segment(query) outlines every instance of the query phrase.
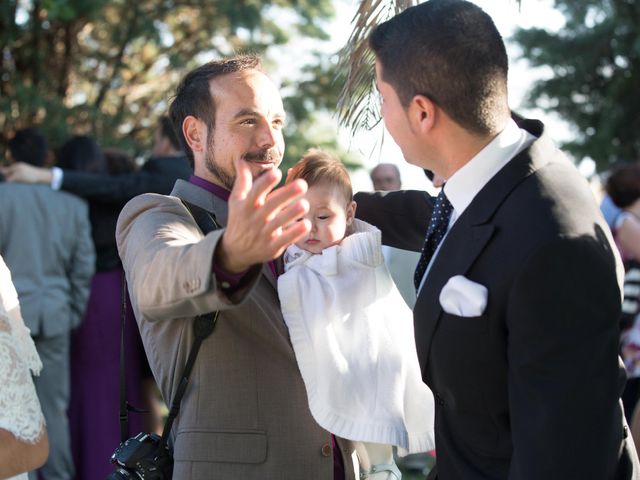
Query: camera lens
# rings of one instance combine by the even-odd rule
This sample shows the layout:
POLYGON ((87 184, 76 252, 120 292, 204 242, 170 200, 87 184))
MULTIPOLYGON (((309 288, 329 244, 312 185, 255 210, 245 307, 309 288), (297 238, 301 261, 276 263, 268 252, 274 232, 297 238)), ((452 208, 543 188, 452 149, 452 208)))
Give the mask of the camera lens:
POLYGON ((118 468, 118 469, 111 473, 106 477, 106 480, 129 480, 134 478, 129 472, 120 468, 118 468))

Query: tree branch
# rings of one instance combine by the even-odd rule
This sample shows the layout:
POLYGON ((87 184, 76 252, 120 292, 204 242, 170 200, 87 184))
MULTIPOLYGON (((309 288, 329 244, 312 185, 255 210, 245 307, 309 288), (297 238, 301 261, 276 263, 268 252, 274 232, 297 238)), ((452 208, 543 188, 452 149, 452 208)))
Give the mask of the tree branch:
POLYGON ((41 55, 40 50, 40 39, 41 29, 40 18, 41 6, 39 0, 33 0, 32 21, 32 30, 33 36, 32 41, 33 43, 32 60, 31 66, 32 70, 32 82, 35 87, 40 83, 40 68, 41 64, 40 59, 41 55))
POLYGON ((69 75, 71 67, 72 53, 73 48, 72 41, 75 29, 74 27, 74 23, 67 23, 63 28, 63 42, 64 48, 59 73, 57 93, 61 99, 65 99, 69 83, 69 75))
POLYGON ((10 43, 16 31, 15 17, 17 8, 17 0, 12 2, 8 2, 0 8, 2 9, 2 15, 0 15, 0 94, 6 95, 8 90, 7 87, 8 83, 12 81, 12 76, 7 75, 8 69, 6 55, 6 49, 10 49, 10 43))
MULTIPOLYGON (((119 50, 114 59, 114 63, 111 75, 102 85, 94 104, 94 111, 99 111, 105 98, 107 93, 118 74, 123 64, 124 53, 128 44, 133 38, 140 12, 138 2, 133 2, 133 12, 128 25, 126 33, 120 46, 119 50)), ((124 8, 130 8, 126 2, 124 8)))

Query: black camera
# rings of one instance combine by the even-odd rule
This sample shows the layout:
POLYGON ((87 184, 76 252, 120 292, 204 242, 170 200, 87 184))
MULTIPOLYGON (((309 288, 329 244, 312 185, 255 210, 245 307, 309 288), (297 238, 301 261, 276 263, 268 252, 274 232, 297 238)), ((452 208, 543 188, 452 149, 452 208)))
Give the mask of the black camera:
POLYGON ((118 468, 108 476, 106 480, 126 480, 130 479, 151 480, 171 480, 173 470, 173 459, 167 445, 161 442, 161 437, 154 433, 140 433, 134 437, 127 440, 118 447, 111 457, 111 462, 118 468))

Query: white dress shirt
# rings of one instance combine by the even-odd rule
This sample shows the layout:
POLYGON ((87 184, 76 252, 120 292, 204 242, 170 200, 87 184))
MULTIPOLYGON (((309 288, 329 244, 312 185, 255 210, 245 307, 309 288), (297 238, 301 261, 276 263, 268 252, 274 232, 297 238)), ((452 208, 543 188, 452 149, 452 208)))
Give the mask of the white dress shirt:
MULTIPOLYGON (((522 151, 530 146, 536 137, 525 130, 519 128, 514 121, 510 119, 503 131, 499 134, 467 163, 450 177, 443 187, 446 195, 453 208, 447 229, 447 233, 484 186, 512 159, 522 151)), ((446 238, 446 233, 433 255, 423 277, 418 292, 422 287, 432 264, 446 238)))

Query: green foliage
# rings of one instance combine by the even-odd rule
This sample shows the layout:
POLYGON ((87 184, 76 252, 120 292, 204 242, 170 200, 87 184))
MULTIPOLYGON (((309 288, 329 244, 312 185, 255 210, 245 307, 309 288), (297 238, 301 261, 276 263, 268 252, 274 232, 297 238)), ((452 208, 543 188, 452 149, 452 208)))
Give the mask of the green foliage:
POLYGON ((553 76, 535 83, 528 97, 529 105, 555 111, 574 126, 579 133, 579 138, 562 146, 577 158, 591 157, 601 171, 616 160, 640 160, 640 96, 637 89, 640 84, 640 3, 633 0, 555 0, 555 6, 565 14, 566 23, 563 29, 554 33, 540 29, 518 30, 513 38, 522 46, 523 54, 534 66, 549 66, 553 76))
MULTIPOLYGON (((322 40, 327 38, 325 25, 334 13, 331 0, 110 0, 3 0, 0 5, 0 145, 4 145, 15 129, 37 125, 44 131, 53 147, 57 147, 73 133, 93 135, 103 147, 116 146, 137 156, 149 146, 157 117, 165 112, 176 84, 188 70, 210 59, 245 51, 267 54, 272 46, 283 44, 302 34, 322 40)), ((289 145, 315 145, 313 109, 335 108, 335 90, 324 88, 332 67, 331 61, 317 55, 317 65, 310 66, 299 86, 294 81, 290 86, 291 94, 286 103, 296 110, 291 115, 289 145), (316 88, 312 76, 317 72, 321 83, 316 88), (300 99, 305 94, 310 101, 300 99)), ((336 133, 332 137, 320 139, 332 147, 337 146, 336 133)))

